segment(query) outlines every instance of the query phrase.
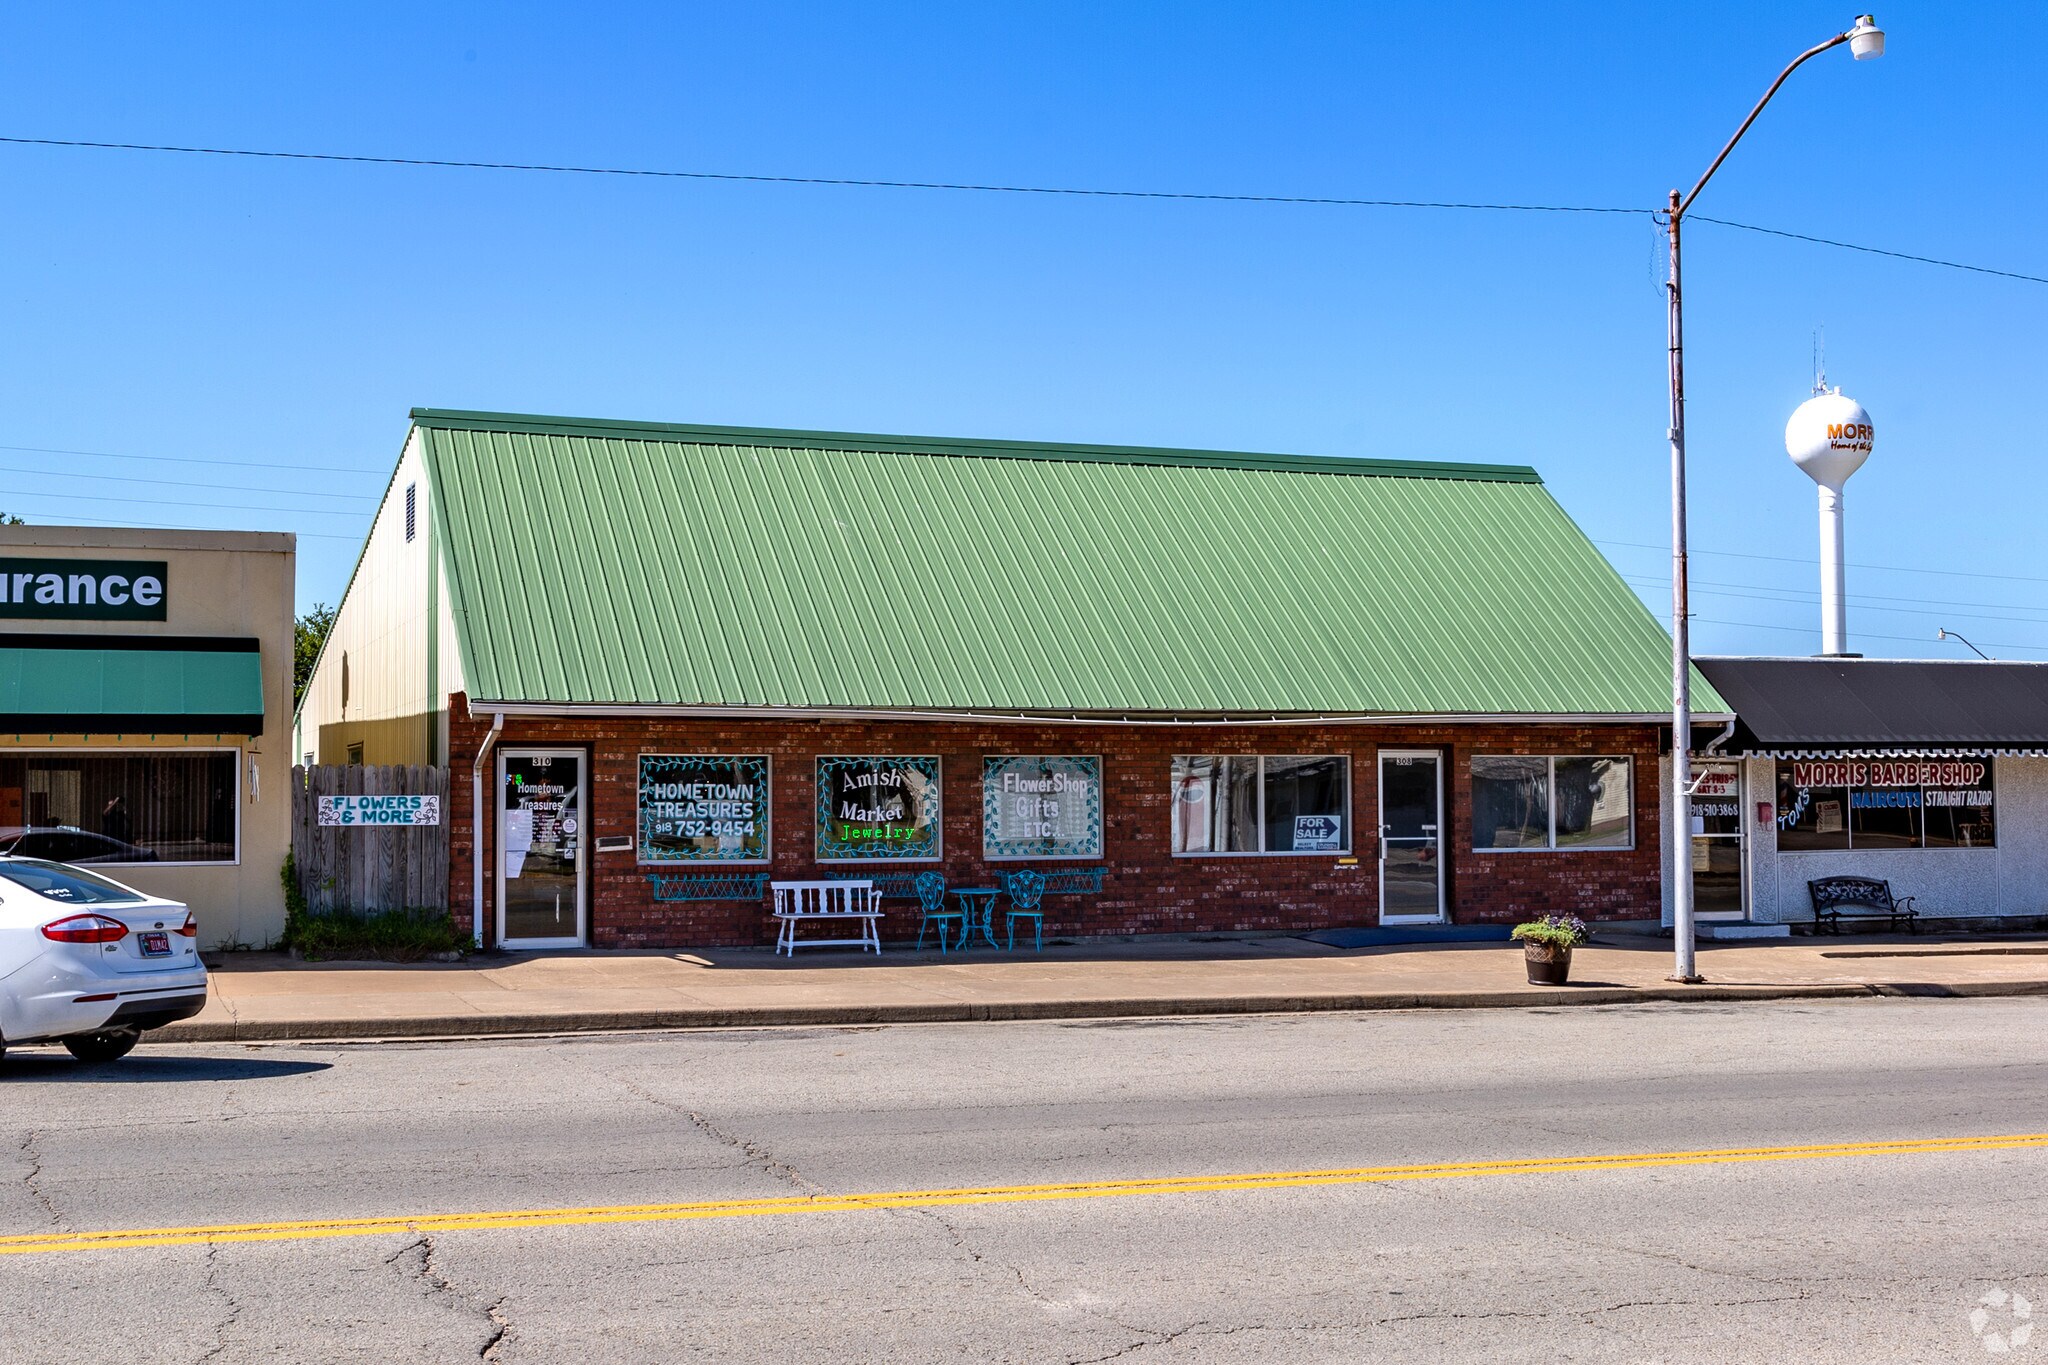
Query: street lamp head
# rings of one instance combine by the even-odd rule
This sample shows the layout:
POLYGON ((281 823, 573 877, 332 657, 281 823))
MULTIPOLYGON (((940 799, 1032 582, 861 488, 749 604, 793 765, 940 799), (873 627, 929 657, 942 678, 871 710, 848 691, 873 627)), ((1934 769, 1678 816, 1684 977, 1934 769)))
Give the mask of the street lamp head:
POLYGON ((1854 58, 1859 61, 1881 57, 1885 49, 1885 33, 1875 24, 1873 15, 1859 15, 1849 34, 1849 43, 1854 58))

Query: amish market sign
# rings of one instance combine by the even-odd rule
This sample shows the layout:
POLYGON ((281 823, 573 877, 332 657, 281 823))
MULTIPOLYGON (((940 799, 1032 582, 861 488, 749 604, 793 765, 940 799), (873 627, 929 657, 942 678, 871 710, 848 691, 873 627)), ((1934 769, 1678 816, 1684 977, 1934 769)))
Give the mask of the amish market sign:
POLYGON ((63 619, 141 621, 166 621, 167 565, 162 561, 69 559, 0 557, 0 617, 52 620, 63 619))
POLYGON ((436 795, 342 795, 318 797, 318 825, 323 826, 432 826, 441 824, 440 796, 436 795))

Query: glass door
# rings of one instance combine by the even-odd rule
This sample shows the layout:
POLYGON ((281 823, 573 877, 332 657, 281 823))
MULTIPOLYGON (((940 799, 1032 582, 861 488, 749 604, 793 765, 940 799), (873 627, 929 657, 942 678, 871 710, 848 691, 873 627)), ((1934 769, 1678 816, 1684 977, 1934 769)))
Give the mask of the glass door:
POLYGON ((498 943, 514 949, 582 946, 586 937, 587 858, 583 857, 584 809, 583 751, 572 749, 500 749, 498 758, 497 869, 498 943))
POLYGON ((1690 849, 1696 919, 1704 921, 1738 921, 1746 918, 1743 888, 1743 830, 1740 767, 1703 765, 1695 771, 1695 788, 1689 799, 1691 828, 1690 849))
POLYGON ((1379 883, 1381 922, 1394 924, 1441 922, 1444 916, 1444 894, 1441 859, 1441 756, 1433 751, 1382 751, 1379 756, 1379 809, 1381 824, 1379 883))

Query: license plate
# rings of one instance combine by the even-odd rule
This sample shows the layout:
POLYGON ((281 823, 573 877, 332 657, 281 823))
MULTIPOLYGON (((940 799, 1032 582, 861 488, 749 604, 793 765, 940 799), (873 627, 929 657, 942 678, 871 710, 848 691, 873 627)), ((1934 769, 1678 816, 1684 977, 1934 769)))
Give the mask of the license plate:
POLYGON ((145 932, 139 935, 141 955, 145 957, 158 957, 169 956, 172 950, 169 941, 169 934, 162 932, 145 932))

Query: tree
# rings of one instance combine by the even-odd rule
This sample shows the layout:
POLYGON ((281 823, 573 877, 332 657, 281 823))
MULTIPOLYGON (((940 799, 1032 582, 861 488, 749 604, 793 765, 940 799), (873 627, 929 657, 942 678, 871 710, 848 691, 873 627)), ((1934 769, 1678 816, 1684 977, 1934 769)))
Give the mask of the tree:
POLYGON ((4 513, 0 513, 0 525, 21 525, 26 524, 24 519, 18 516, 4 513))
POLYGON ((310 610, 297 618, 295 625, 295 679, 294 702, 295 708, 302 699, 317 659, 336 618, 337 611, 323 603, 316 603, 310 610))

